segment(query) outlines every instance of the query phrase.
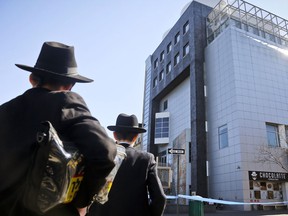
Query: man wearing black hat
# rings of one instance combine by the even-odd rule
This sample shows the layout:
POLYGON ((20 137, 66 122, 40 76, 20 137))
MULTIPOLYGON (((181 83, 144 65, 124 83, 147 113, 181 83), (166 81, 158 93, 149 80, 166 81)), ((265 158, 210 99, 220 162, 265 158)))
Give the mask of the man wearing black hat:
POLYGON ((77 208, 81 209, 89 204, 93 197, 101 188, 105 182, 105 178, 114 167, 114 158, 116 154, 116 148, 113 140, 109 138, 105 130, 96 118, 92 116, 83 99, 79 94, 70 91, 75 83, 88 83, 94 81, 78 74, 76 61, 74 55, 74 47, 56 42, 45 42, 42 47, 40 54, 34 67, 30 67, 25 65, 16 64, 16 66, 24 70, 31 72, 30 81, 33 87, 25 92, 21 95, 5 103, 0 106, 0 171, 1 175, 0 180, 0 215, 11 216, 32 216, 36 215, 23 207, 21 201, 22 190, 31 161, 32 154, 35 147, 36 133, 42 121, 50 121, 55 128, 62 136, 75 143, 84 156, 85 160, 85 173, 84 178, 74 202, 53 209, 45 215, 58 216, 75 215, 79 215, 77 208))
POLYGON ((112 131, 117 143, 125 147, 127 156, 123 161, 117 173, 108 196, 108 200, 104 205, 98 204, 94 204, 91 208, 89 216, 144 216, 161 216, 164 210, 166 201, 162 186, 157 174, 157 166, 153 155, 150 153, 137 150, 133 147, 139 133, 147 132, 138 121, 135 115, 120 114, 117 118, 115 126, 108 126, 108 129, 112 131))

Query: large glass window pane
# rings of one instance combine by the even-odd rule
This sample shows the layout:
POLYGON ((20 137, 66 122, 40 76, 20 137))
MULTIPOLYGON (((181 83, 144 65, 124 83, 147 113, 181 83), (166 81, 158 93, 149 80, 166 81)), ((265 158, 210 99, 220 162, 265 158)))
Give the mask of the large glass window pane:
POLYGON ((269 148, 270 147, 278 147, 279 145, 279 140, 278 129, 277 125, 270 124, 266 124, 267 138, 269 148))
POLYGON ((224 125, 218 128, 219 144, 219 148, 221 149, 227 147, 228 147, 228 130, 227 125, 224 125))
POLYGON ((163 122, 169 122, 169 118, 168 117, 164 117, 163 120, 163 122))
POLYGON ((168 133, 169 129, 170 128, 163 128, 163 130, 161 131, 168 133))

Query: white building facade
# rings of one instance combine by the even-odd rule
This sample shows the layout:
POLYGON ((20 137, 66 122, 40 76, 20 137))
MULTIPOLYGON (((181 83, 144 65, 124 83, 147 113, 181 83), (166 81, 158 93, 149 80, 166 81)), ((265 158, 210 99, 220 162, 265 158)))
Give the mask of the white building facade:
MULTIPOLYGON (((219 196, 224 199, 248 202, 271 202, 288 200, 287 194, 288 178, 287 170, 283 169, 277 162, 287 167, 287 154, 288 96, 288 54, 287 21, 257 7, 241 1, 235 1, 233 5, 226 5, 221 1, 208 18, 208 27, 213 38, 205 49, 205 54, 207 97, 208 147, 207 156, 209 163, 209 194, 213 197, 219 196), (274 155, 278 158, 269 162, 265 157, 274 155), (282 23, 284 27, 281 36, 278 23, 282 23), (222 14, 215 12, 217 8, 222 14), (215 26, 216 20, 221 22, 215 26), (224 12, 230 11, 228 15, 224 12)), ((251 205, 245 208, 250 209, 251 205)))

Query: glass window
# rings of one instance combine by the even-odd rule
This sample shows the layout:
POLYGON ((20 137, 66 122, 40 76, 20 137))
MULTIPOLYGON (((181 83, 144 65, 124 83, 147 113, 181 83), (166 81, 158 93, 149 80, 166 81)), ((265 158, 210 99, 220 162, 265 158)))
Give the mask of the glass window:
POLYGON ((155 129, 156 133, 160 133, 161 132, 161 128, 159 127, 161 127, 161 123, 156 123, 156 127, 158 128, 155 129))
POLYGON ((244 23, 242 23, 243 29, 246 31, 248 31, 248 25, 244 23))
POLYGON ((183 35, 188 32, 189 28, 189 21, 188 21, 184 24, 183 29, 183 35))
MULTIPOLYGON (((158 162, 162 164, 166 164, 167 162, 167 155, 162 153, 163 152, 161 152, 158 157, 158 162)), ((166 152, 165 150, 164 152, 166 152)))
POLYGON ((154 68, 158 67, 158 60, 157 58, 154 62, 154 68))
POLYGON ((260 190, 267 190, 266 183, 267 182, 260 182, 260 190))
POLYGON ((267 191, 267 198, 270 199, 274 199, 273 191, 267 191))
POLYGON ((159 81, 161 81, 164 77, 164 70, 161 70, 160 74, 159 72, 159 81))
POLYGON ((180 57, 179 53, 177 53, 174 58, 174 66, 176 66, 180 61, 180 57))
POLYGON ((164 127, 168 127, 169 126, 169 122, 167 121, 163 121, 163 125, 164 127))
POLYGON ((249 181, 249 186, 250 190, 253 190, 253 181, 249 181))
POLYGON ((171 72, 172 67, 171 66, 171 62, 169 62, 166 66, 166 73, 167 75, 170 71, 171 72))
POLYGON ((285 126, 285 141, 287 145, 288 143, 288 126, 286 124, 285 126))
POLYGON ((172 50, 172 46, 171 41, 167 46, 167 53, 168 53, 172 50))
POLYGON ((177 44, 180 40, 180 32, 179 32, 175 35, 174 40, 174 44, 177 44))
POLYGON ((270 124, 266 124, 266 129, 268 142, 268 146, 271 147, 278 147, 279 145, 279 136, 278 129, 277 125, 270 124))
POLYGON ((254 195, 255 199, 260 199, 261 198, 260 191, 254 191, 254 195))
POLYGON ((155 127, 160 127, 161 126, 161 122, 156 120, 155 125, 157 126, 155 127))
POLYGON ((157 77, 155 77, 153 81, 153 88, 157 86, 157 77))
POLYGON ((219 144, 220 149, 227 147, 228 147, 228 130, 227 125, 224 125, 218 128, 219 144))
POLYGON ((187 55, 189 52, 189 43, 187 43, 183 48, 183 57, 187 55))
POLYGON ((162 51, 160 55, 160 61, 161 63, 164 59, 164 51, 162 51))
POLYGON ((277 183, 273 183, 273 188, 275 191, 279 191, 279 184, 277 183))
POLYGON ((232 26, 234 26, 241 29, 241 22, 237 20, 233 19, 230 20, 232 26))
POLYGON ((165 117, 163 118, 156 118, 155 123, 155 138, 160 138, 169 137, 169 117, 165 117))
POLYGON ((163 110, 165 111, 168 107, 168 101, 166 99, 163 104, 163 110))
POLYGON ((267 35, 268 39, 274 42, 276 42, 275 36, 271 34, 267 33, 267 35))
POLYGON ((163 129, 162 131, 165 133, 168 133, 168 124, 164 124, 166 125, 163 124, 163 129))
POLYGON ((155 138, 161 138, 161 133, 157 130, 155 130, 155 138))

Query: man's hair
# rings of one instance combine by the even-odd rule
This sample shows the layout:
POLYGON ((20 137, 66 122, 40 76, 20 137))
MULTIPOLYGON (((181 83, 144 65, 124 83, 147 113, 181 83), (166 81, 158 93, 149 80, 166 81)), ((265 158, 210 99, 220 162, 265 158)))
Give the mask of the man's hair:
POLYGON ((30 74, 32 75, 32 80, 33 78, 36 82, 37 80, 37 86, 40 87, 44 85, 48 84, 52 86, 57 87, 73 84, 74 86, 75 82, 76 81, 68 81, 68 80, 66 81, 62 80, 49 77, 43 76, 42 76, 34 73, 30 74))
POLYGON ((125 132, 121 132, 115 131, 115 134, 118 140, 125 140, 131 142, 132 142, 135 137, 138 136, 138 133, 125 132))

